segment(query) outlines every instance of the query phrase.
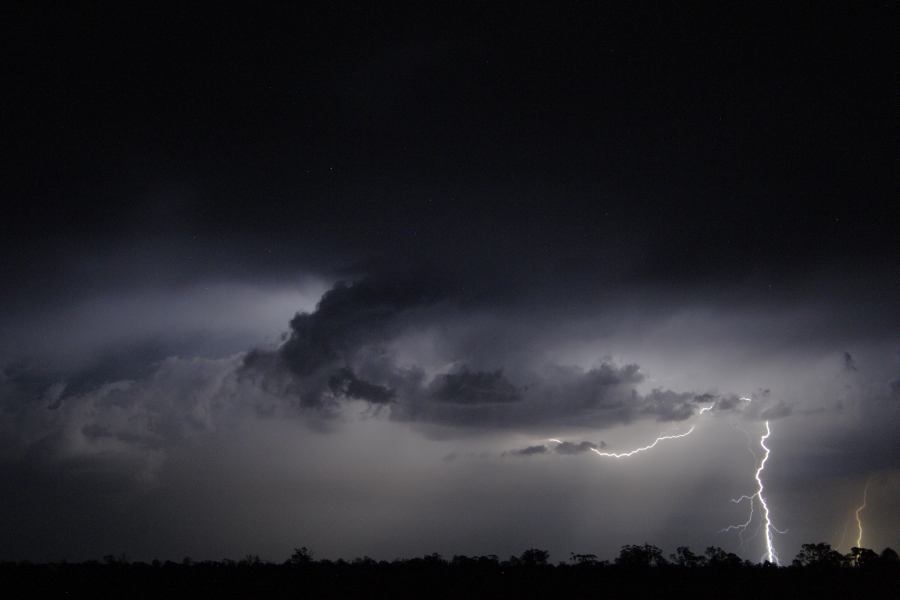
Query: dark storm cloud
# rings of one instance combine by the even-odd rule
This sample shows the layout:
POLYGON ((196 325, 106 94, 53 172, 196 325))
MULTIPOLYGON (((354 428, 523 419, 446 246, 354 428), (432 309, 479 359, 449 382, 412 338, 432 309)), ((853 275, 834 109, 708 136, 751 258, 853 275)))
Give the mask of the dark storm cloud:
POLYGON ((522 394, 520 390, 506 379, 501 370, 490 372, 471 372, 464 368, 461 372, 444 374, 437 376, 430 385, 430 395, 439 401, 443 402, 465 404, 482 404, 516 402, 522 399, 522 394))
POLYGON ((387 387, 370 383, 360 379, 349 369, 343 367, 329 379, 329 387, 332 393, 345 396, 353 399, 364 400, 373 404, 386 404, 393 400, 395 392, 387 387))
POLYGON ((654 389, 644 400, 645 405, 642 410, 647 413, 655 416, 662 421, 680 421, 691 417, 697 410, 696 397, 692 395, 688 396, 668 390, 660 390, 654 389))
MULTIPOLYGON (((299 513, 320 524, 338 556, 349 539, 392 555, 394 539, 439 540, 402 521, 377 529, 424 478, 389 467, 405 459, 388 440, 378 446, 340 437, 360 408, 370 431, 412 433, 406 454, 438 473, 418 452, 453 436, 549 435, 562 429, 723 418, 780 419, 772 441, 772 492, 795 485, 791 450, 803 453, 804 472, 864 477, 870 468, 897 470, 897 332, 900 328, 895 151, 894 26, 884 3, 845 12, 793 5, 772 16, 757 10, 686 10, 679 4, 578 3, 536 12, 493 2, 412 13, 297 3, 248 15, 101 9, 30 4, 3 21, 5 87, 0 126, 12 157, 4 179, 0 246, 0 490, 0 538, 45 554, 77 530, 82 554, 97 555, 165 533, 173 557, 184 556, 178 541, 190 537, 208 552, 229 528, 242 552, 253 551, 249 507, 261 507, 276 532, 293 531, 299 513), (132 511, 111 494, 147 488, 169 467, 183 471, 153 498, 132 511), (281 477, 266 470, 283 459, 313 499, 299 511, 281 477), (270 452, 268 430, 245 438, 246 430, 276 424, 290 429, 285 452, 270 452), (375 478, 352 470, 363 447, 375 478), (319 282, 305 300, 294 293, 305 277, 319 282), (384 484, 382 466, 402 476, 384 484), (342 506, 363 506, 345 519, 342 506)), ((508 518, 507 496, 470 498, 471 470, 425 515, 434 523, 455 523, 467 498, 477 515, 508 518)), ((526 530, 534 540, 576 519, 583 507, 544 520, 515 517, 510 531, 526 530)), ((512 537, 489 520, 479 525, 478 552, 512 537)), ((530 454, 590 452, 589 441, 537 446, 530 454)), ((670 495, 641 495, 664 519, 670 495)), ((517 495, 526 510, 547 495, 542 491, 517 495)), ((740 477, 746 464, 716 464, 710 468, 740 477)), ((704 499, 729 495, 703 487, 704 499)), ((460 459, 440 466, 471 469, 460 459)))
MULTIPOLYGON (((770 399, 764 390, 751 405, 728 395, 654 388, 643 393, 637 389, 648 381, 638 364, 602 360, 590 368, 561 364, 515 350, 523 329, 518 319, 499 320, 488 328, 467 325, 471 318, 458 308, 466 301, 454 289, 435 284, 435 278, 380 275, 349 284, 339 283, 323 295, 315 310, 297 314, 280 346, 214 360, 173 357, 147 366, 141 374, 92 383, 83 377, 55 379, 6 366, 1 383, 5 445, 15 454, 39 443, 52 454, 96 461, 108 453, 121 454, 145 465, 134 472, 152 473, 167 455, 167 449, 246 417, 300 418, 316 429, 334 431, 348 401, 364 401, 392 420, 428 427, 439 426, 476 431, 524 429, 532 432, 553 425, 605 427, 641 420, 680 421, 696 415, 700 409, 712 406, 716 412, 739 409, 751 418, 773 419, 790 415, 790 405, 770 399), (426 335, 429 346, 438 350, 439 359, 420 357, 414 351, 401 360, 405 347, 418 335, 426 335), (472 347, 479 347, 495 367, 466 365, 472 347)), ((588 451, 588 442, 564 443, 552 449, 563 454, 588 451)))
POLYGON ((519 449, 510 451, 509 454, 515 456, 532 456, 536 455, 545 454, 548 452, 548 447, 545 445, 534 445, 519 449))
POLYGON ((181 359, 172 357, 156 365, 146 377, 108 382, 87 391, 68 391, 63 381, 49 384, 41 396, 8 380, 0 388, 0 432, 3 442, 3 459, 7 460, 23 457, 39 458, 41 468, 51 469, 69 464, 101 466, 109 462, 111 475, 114 471, 125 480, 141 481, 151 478, 169 451, 187 441, 215 431, 242 413, 253 414, 264 412, 266 400, 260 392, 240 385, 234 376, 237 360, 233 357, 225 359, 181 359))
POLYGON ((529 446, 525 448, 508 451, 504 455, 521 456, 530 456, 550 453, 551 452, 561 455, 568 456, 574 456, 583 454, 592 450, 596 450, 606 448, 606 443, 601 441, 599 444, 587 441, 576 442, 562 441, 557 443, 540 445, 529 446))
POLYGON ((584 370, 572 367, 563 368, 556 365, 546 365, 543 373, 530 378, 528 384, 517 387, 514 400, 508 395, 500 402, 491 395, 478 401, 448 401, 431 393, 436 383, 440 390, 447 375, 438 375, 428 387, 407 390, 390 409, 392 417, 399 420, 451 425, 478 429, 538 428, 552 424, 580 424, 600 427, 624 423, 643 418, 665 421, 688 419, 693 413, 692 394, 655 390, 646 395, 638 393, 635 386, 636 365, 620 366, 604 363, 594 369, 584 370))
MULTIPOLYGON (((523 330, 517 319, 500 320, 486 329, 468 324, 471 319, 460 307, 473 301, 452 287, 438 285, 434 276, 377 274, 351 284, 339 283, 324 294, 314 310, 300 313, 290 320, 288 335, 276 349, 260 349, 225 359, 171 358, 145 365, 142 371, 91 370, 59 378, 7 365, 2 379, 3 437, 7 457, 37 453, 45 464, 102 464, 107 457, 120 456, 115 471, 126 479, 151 480, 172 450, 247 417, 300 419, 319 431, 334 431, 348 401, 365 401, 393 420, 424 427, 439 426, 475 431, 524 429, 537 431, 551 424, 603 427, 644 419, 667 421, 687 419, 713 397, 658 389, 643 394, 636 389, 647 380, 637 363, 618 364, 605 360, 590 368, 560 365, 513 349, 523 330), (443 360, 419 362, 415 352, 402 362, 399 357, 410 337, 424 333, 443 360), (480 348, 481 362, 468 366, 472 348, 480 348)), ((551 450, 560 453, 582 453, 590 447, 585 443, 565 443, 551 450)), ((479 300, 482 312, 503 305, 496 295, 486 294, 479 300)), ((537 328, 528 335, 541 335, 537 328)))
POLYGON ((303 407, 325 407, 337 396, 367 400, 374 403, 386 403, 391 401, 395 393, 391 388, 359 377, 352 367, 365 360, 370 367, 374 361, 359 355, 392 339, 407 325, 402 318, 419 308, 431 305, 439 299, 438 286, 426 276, 405 275, 397 278, 369 278, 350 284, 339 282, 322 296, 314 311, 298 313, 291 319, 286 339, 277 350, 254 350, 248 353, 244 361, 244 375, 256 378, 269 389, 297 397, 303 407))
MULTIPOLYGON (((337 285, 327 295, 329 310, 315 309, 291 321, 310 325, 291 329, 281 346, 217 360, 174 358, 149 366, 145 374, 90 387, 25 377, 27 373, 8 368, 0 381, 0 434, 3 465, 18 469, 25 464, 43 493, 58 474, 67 473, 62 481, 81 490, 91 486, 117 494, 158 488, 158 480, 186 450, 229 440, 235 430, 265 422, 299 423, 293 434, 305 439, 310 429, 329 432, 334 444, 345 442, 340 436, 350 406, 371 405, 367 416, 381 416, 381 425, 428 436, 422 447, 441 439, 457 442, 467 436, 517 434, 558 435, 559 427, 606 428, 644 420, 666 422, 695 418, 701 408, 713 407, 701 420, 730 413, 752 420, 786 418, 772 438, 776 466, 791 460, 792 428, 812 427, 805 423, 817 417, 793 409, 797 400, 762 387, 750 393, 752 403, 721 391, 679 391, 660 386, 647 389, 655 374, 632 362, 599 357, 591 367, 571 365, 527 352, 509 341, 524 339, 522 332, 543 339, 549 328, 519 314, 494 321, 465 315, 454 292, 441 289, 411 299, 378 290, 381 277, 370 277, 364 295, 384 299, 370 317, 354 301, 356 283, 337 285), (281 351, 292 338, 296 347, 315 348, 309 339, 326 340, 324 361, 306 353, 299 369, 281 351), (481 347, 483 358, 469 362, 472 347, 481 347)), ((832 353, 830 367, 841 384, 858 386, 864 426, 827 441, 843 457, 839 464, 828 464, 812 450, 796 460, 810 473, 856 475, 873 468, 890 469, 893 459, 883 453, 896 445, 886 424, 897 420, 886 404, 897 405, 900 383, 895 375, 870 398, 866 385, 881 376, 866 371, 867 362, 860 353, 857 371, 847 371, 840 351, 832 353)), ((560 444, 544 443, 508 451, 508 465, 541 468, 541 456, 581 456, 605 445, 573 438, 560 444)), ((210 477, 221 477, 224 470, 255 473, 253 465, 220 462, 210 477)), ((498 442, 482 463, 499 457, 508 443, 498 442)), ((446 468, 473 469, 468 461, 446 459, 446 468)), ((786 491, 792 483, 781 481, 773 469, 772 488, 786 491)), ((321 468, 340 463, 325 453, 321 468)), ((476 456, 460 448, 456 457, 476 456)), ((84 491, 80 501, 88 502, 92 493, 84 491)), ((493 298, 494 310, 504 305, 493 298)))
POLYGON ((308 375, 325 366, 349 360, 360 347, 374 341, 389 339, 397 325, 397 320, 403 312, 432 302, 437 298, 436 290, 427 279, 412 275, 396 279, 367 279, 351 284, 339 282, 322 297, 313 313, 300 313, 291 320, 289 337, 279 350, 280 358, 291 371, 301 376, 308 375))
MULTIPOLYGON (((392 419, 487 429, 575 422, 602 426, 646 418, 674 422, 690 418, 707 402, 720 411, 743 407, 730 399, 662 389, 641 393, 636 389, 647 380, 638 364, 617 365, 606 360, 589 369, 536 360, 530 354, 509 350, 514 345, 505 339, 521 337, 521 327, 515 320, 482 332, 476 329, 459 340, 451 333, 467 320, 460 306, 472 302, 450 287, 437 285, 434 278, 373 276, 352 284, 338 283, 324 295, 313 312, 297 314, 291 321, 287 338, 277 350, 254 350, 245 357, 242 374, 278 397, 324 414, 339 415, 341 399, 356 399, 389 406, 392 419), (435 368, 433 364, 399 364, 396 354, 406 337, 425 331, 430 337, 432 345, 457 366, 429 377, 424 372, 435 368), (476 369, 465 364, 475 346, 484 357, 502 368, 476 369)), ((488 294, 482 301, 498 302, 488 294)))
POLYGON ((714 410, 732 410, 741 407, 744 401, 739 396, 729 396, 731 397, 717 398, 714 405, 714 410))
POLYGON ((718 400, 714 406, 714 410, 739 410, 744 418, 750 420, 778 420, 794 414, 794 403, 773 397, 772 390, 765 388, 758 390, 751 398, 734 396, 718 400))
POLYGON ((575 455, 582 454, 591 450, 606 448, 606 443, 601 441, 599 444, 587 441, 575 442, 564 441, 553 446, 553 451, 558 454, 567 455, 575 455))
POLYGON ((783 418, 791 415, 793 410, 791 406, 781 401, 774 405, 766 408, 760 413, 760 419, 765 420, 774 420, 783 418))

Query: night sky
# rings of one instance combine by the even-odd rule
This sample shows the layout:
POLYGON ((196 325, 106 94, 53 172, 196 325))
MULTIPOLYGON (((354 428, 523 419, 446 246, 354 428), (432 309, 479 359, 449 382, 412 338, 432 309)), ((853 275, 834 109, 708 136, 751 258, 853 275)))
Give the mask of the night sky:
POLYGON ((825 541, 844 552, 857 543, 856 511, 868 483, 863 546, 900 547, 900 220, 897 7, 894 2, 815 3, 756 10, 719 5, 547 3, 540 7, 478 2, 405 10, 358 4, 259 7, 250 12, 122 5, 3 8, 0 17, 0 125, 4 149, 0 237, 0 559, 78 560, 122 553, 134 558, 215 559, 253 554, 279 561, 303 544, 322 557, 509 554, 538 546, 560 561, 574 551, 613 557, 622 544, 720 546, 755 561, 767 553, 760 507, 744 535, 722 529, 747 519, 749 505, 731 499, 754 494, 765 426, 770 454, 762 474, 778 555, 788 563, 804 542, 825 541), (597 455, 623 453, 687 431, 627 458, 597 455))

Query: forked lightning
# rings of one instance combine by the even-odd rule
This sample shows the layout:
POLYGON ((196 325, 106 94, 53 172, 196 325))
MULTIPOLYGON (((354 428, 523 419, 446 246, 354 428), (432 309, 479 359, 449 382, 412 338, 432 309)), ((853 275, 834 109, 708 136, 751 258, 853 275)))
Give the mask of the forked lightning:
POLYGON ((759 463, 755 473, 755 479, 757 483, 757 489, 753 495, 743 495, 731 501, 737 503, 747 500, 750 504, 750 511, 747 521, 741 524, 729 526, 720 531, 726 532, 736 530, 741 534, 752 524, 754 516, 754 502, 758 501, 760 505, 765 534, 766 553, 763 555, 763 559, 776 565, 780 564, 779 559, 774 547, 773 532, 780 533, 786 533, 777 529, 772 523, 769 507, 764 495, 764 484, 762 478, 762 474, 765 469, 766 463, 770 455, 770 450, 765 443, 771 434, 769 422, 765 421, 765 432, 760 439, 760 445, 764 452, 763 458, 759 463))

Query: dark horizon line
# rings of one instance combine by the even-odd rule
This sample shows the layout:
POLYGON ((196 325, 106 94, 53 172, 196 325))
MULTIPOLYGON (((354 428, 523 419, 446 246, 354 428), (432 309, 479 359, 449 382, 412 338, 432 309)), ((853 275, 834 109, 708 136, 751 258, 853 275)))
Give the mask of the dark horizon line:
POLYGON ((550 567, 588 566, 601 567, 700 568, 714 568, 722 566, 746 568, 783 568, 816 566, 855 567, 878 563, 900 567, 900 555, 888 545, 879 552, 870 548, 853 546, 848 553, 842 553, 832 548, 827 542, 801 544, 801 550, 790 563, 773 563, 767 560, 755 561, 743 558, 718 546, 709 546, 700 554, 696 554, 687 546, 678 546, 675 552, 666 556, 663 549, 651 544, 623 545, 618 556, 612 559, 600 559, 596 554, 570 552, 567 560, 550 562, 550 551, 530 547, 520 555, 502 559, 494 553, 475 555, 455 554, 448 558, 437 552, 411 557, 396 557, 390 560, 373 558, 367 555, 352 558, 316 559, 312 550, 305 547, 296 548, 291 556, 282 562, 266 560, 255 554, 249 554, 238 560, 228 558, 199 560, 186 556, 179 561, 169 559, 131 560, 126 553, 104 555, 99 559, 68 561, 65 557, 57 561, 0 560, 0 567, 21 566, 40 567, 77 566, 147 566, 152 567, 171 566, 186 567, 205 566, 209 567, 352 566, 394 566, 419 563, 452 567, 470 565, 493 565, 504 568, 537 566, 550 567))

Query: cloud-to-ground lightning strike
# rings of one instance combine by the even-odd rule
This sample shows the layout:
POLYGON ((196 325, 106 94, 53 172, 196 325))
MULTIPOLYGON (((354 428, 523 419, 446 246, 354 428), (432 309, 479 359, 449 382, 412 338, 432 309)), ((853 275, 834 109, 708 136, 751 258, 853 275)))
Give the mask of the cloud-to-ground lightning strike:
POLYGON ((855 516, 858 528, 858 533, 856 543, 856 548, 862 548, 863 529, 860 515, 867 505, 867 495, 871 480, 868 480, 864 488, 863 503, 855 510, 855 516))
MULTIPOLYGON (((737 530, 743 547, 744 542, 743 535, 753 522, 755 514, 755 502, 759 503, 761 509, 762 521, 765 531, 766 551, 762 558, 775 565, 780 565, 779 557, 774 547, 773 532, 782 534, 787 532, 778 529, 773 525, 769 507, 764 494, 765 490, 762 475, 771 452, 770 448, 766 445, 766 441, 771 435, 771 429, 769 421, 765 421, 765 433, 759 438, 759 444, 764 453, 758 464, 754 477, 757 484, 757 490, 751 495, 743 495, 731 501, 735 503, 740 503, 746 500, 750 503, 750 508, 748 518, 744 523, 728 526, 720 531, 724 532, 737 530)), ((629 457, 656 447, 661 441, 686 437, 693 433, 695 426, 691 426, 685 433, 657 437, 652 443, 626 452, 619 453, 602 451, 596 448, 589 449, 598 456, 619 459, 629 457)), ((863 504, 857 511, 857 521, 859 525, 859 541, 861 542, 862 530, 859 514, 865 507, 865 494, 863 504)), ((715 404, 700 409, 698 414, 702 415, 714 408, 715 404)), ((562 444, 562 440, 555 438, 547 438, 551 443, 562 444)), ((750 403, 752 399, 748 397, 740 397, 740 400, 750 403)), ((751 454, 755 455, 751 448, 751 454)))
POLYGON ((738 530, 740 536, 750 526, 754 517, 754 502, 759 501, 765 533, 766 552, 762 558, 776 565, 780 564, 772 538, 773 532, 784 533, 776 528, 772 523, 769 507, 764 495, 764 487, 762 476, 767 461, 770 455, 770 450, 765 443, 771 434, 770 424, 766 420, 765 425, 766 431, 760 438, 760 445, 764 452, 763 456, 755 472, 755 477, 757 484, 757 489, 753 495, 743 495, 731 501, 737 503, 747 500, 750 504, 750 511, 747 521, 741 524, 728 526, 720 531, 724 532, 738 530))

